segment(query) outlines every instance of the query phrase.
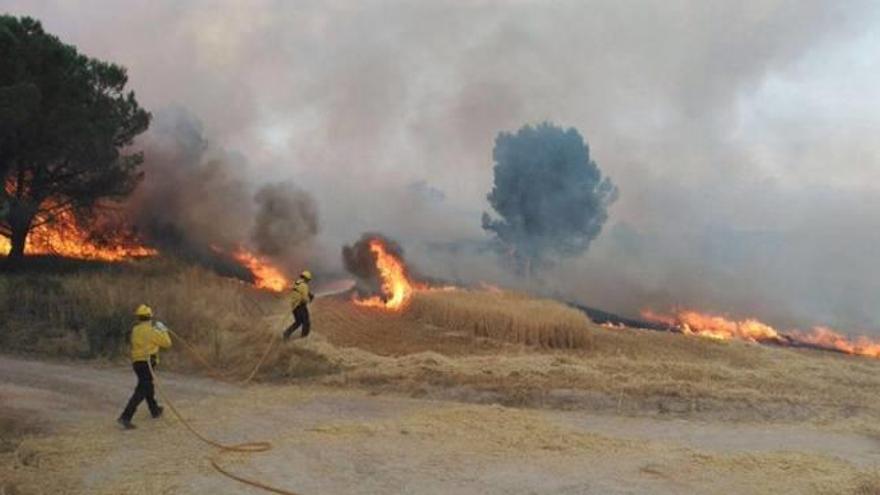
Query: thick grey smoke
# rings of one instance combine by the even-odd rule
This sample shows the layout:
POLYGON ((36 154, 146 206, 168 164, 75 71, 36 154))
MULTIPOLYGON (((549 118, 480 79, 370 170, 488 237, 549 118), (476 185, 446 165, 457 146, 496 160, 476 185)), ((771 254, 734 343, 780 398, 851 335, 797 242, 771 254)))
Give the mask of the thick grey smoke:
MULTIPOLYGON (((771 319, 771 323, 825 324, 860 330, 880 329, 880 265, 874 252, 880 229, 877 131, 880 127, 880 72, 875 55, 879 51, 880 3, 870 0, 627 1, 392 1, 138 1, 0 0, 0 10, 39 17, 46 27, 87 54, 125 64, 140 101, 151 110, 179 103, 198 116, 215 146, 242 151, 248 158, 240 172, 254 185, 289 180, 313 193, 321 212, 321 231, 309 259, 341 270, 338 248, 358 233, 378 229, 399 240, 418 267, 443 277, 497 280, 506 276, 478 245, 486 237, 479 224, 492 180, 492 141, 499 131, 546 120, 577 128, 589 137, 592 156, 622 190, 603 231, 584 256, 571 259, 548 272, 546 289, 595 306, 633 314, 644 306, 673 304, 771 319)), ((243 200, 253 207, 253 190, 243 200)))
POLYGON ((590 157, 589 149, 578 131, 572 128, 565 130, 548 122, 534 126, 526 125, 514 134, 503 132, 497 136, 493 153, 494 165, 494 185, 487 199, 501 219, 494 219, 487 213, 483 214, 483 228, 492 234, 504 259, 513 263, 518 272, 530 275, 551 264, 559 257, 570 257, 583 254, 598 235, 608 217, 607 207, 617 199, 618 191, 609 178, 603 177, 597 165, 590 157))
POLYGON ((262 254, 291 261, 301 261, 301 259, 289 259, 297 250, 310 242, 319 231, 317 206, 313 198, 306 192, 290 182, 284 182, 266 185, 259 189, 254 197, 257 206, 257 210, 254 221, 253 238, 257 248, 262 254))
POLYGON ((241 154, 229 152, 209 141, 201 123, 186 110, 171 107, 156 113, 153 126, 144 143, 146 159, 144 166, 145 179, 127 204, 135 226, 146 240, 166 253, 207 263, 223 271, 233 270, 238 265, 230 260, 231 254, 242 248, 264 255, 295 270, 297 262, 302 262, 303 252, 318 231, 317 209, 312 197, 289 182, 258 185, 248 170, 247 160, 241 154))

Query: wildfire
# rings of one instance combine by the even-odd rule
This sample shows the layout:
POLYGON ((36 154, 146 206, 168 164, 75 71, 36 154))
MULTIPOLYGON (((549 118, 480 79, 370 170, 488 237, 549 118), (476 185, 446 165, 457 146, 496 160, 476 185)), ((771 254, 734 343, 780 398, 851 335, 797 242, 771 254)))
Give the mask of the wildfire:
POLYGON ((238 248, 232 255, 235 259, 249 270, 252 274, 254 278, 254 285, 259 288, 270 290, 276 292, 280 292, 286 289, 290 284, 289 280, 282 271, 265 258, 254 254, 242 248, 238 248))
POLYGON ((825 327, 815 327, 809 332, 794 330, 783 333, 769 325, 753 318, 734 320, 721 316, 702 313, 690 310, 678 312, 674 315, 665 315, 646 310, 641 315, 647 320, 667 325, 685 334, 720 340, 734 339, 760 343, 769 343, 781 345, 806 346, 836 351, 848 354, 880 358, 880 343, 863 336, 852 339, 832 329, 825 327))
MULTIPOLYGON (((105 240, 96 240, 90 232, 80 226, 72 212, 65 211, 58 214, 53 220, 33 228, 28 236, 25 247, 25 255, 53 255, 76 259, 106 261, 119 261, 136 258, 150 257, 158 254, 156 250, 140 244, 131 233, 116 233, 105 240)), ((12 247, 9 239, 0 236, 0 253, 8 254, 12 247)))
POLYGON ((804 333, 797 331, 792 331, 790 335, 794 339, 799 342, 821 348, 837 350, 849 354, 880 358, 880 343, 863 336, 858 337, 853 341, 849 339, 845 336, 833 330, 826 327, 816 327, 809 333, 804 333))
POLYGON ((356 304, 363 306, 387 309, 396 311, 403 309, 416 290, 425 289, 423 285, 411 281, 408 276, 406 267, 403 260, 388 251, 380 239, 374 239, 369 242, 369 248, 376 256, 376 265, 380 276, 382 297, 375 296, 364 299, 353 299, 356 304))

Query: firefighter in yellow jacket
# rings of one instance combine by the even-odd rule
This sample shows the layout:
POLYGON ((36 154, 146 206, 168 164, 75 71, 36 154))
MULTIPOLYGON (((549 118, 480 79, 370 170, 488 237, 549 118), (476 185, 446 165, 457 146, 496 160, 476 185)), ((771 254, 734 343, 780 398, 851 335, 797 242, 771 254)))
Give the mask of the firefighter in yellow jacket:
POLYGON ((136 309, 135 314, 138 321, 133 327, 130 338, 132 367, 137 377, 137 385, 123 412, 117 421, 124 429, 134 429, 135 425, 131 421, 137 408, 142 401, 146 400, 152 418, 158 418, 163 414, 163 409, 155 400, 153 378, 150 368, 150 364, 155 367, 158 362, 158 353, 160 348, 171 348, 171 341, 167 327, 159 321, 153 321, 153 313, 149 306, 142 304, 136 309))
POLYGON ((314 295, 310 291, 308 283, 312 280, 312 275, 309 270, 305 270, 301 274, 299 278, 294 284, 291 296, 291 306, 294 318, 294 322, 286 329, 283 335, 285 340, 289 339, 292 334, 302 325, 302 337, 304 338, 308 336, 310 332, 310 317, 308 308, 308 304, 314 299, 314 295))

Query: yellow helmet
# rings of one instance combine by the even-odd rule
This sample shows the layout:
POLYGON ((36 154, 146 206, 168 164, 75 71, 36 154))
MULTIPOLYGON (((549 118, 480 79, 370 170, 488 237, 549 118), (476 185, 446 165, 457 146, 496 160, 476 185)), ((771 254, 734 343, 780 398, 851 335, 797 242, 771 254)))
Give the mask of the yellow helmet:
POLYGON ((309 270, 305 270, 301 273, 300 277, 306 280, 307 281, 311 281, 312 279, 312 274, 309 270))
POLYGON ((152 318, 153 315, 152 310, 150 307, 144 304, 140 304, 135 311, 135 316, 152 318))

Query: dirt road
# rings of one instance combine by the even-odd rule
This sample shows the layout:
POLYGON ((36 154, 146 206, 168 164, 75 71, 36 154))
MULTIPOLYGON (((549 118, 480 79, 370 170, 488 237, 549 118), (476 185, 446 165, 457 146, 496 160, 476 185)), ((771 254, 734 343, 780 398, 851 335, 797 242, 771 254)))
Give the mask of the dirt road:
MULTIPOLYGON (((165 373, 161 377, 164 389, 196 428, 223 442, 269 440, 273 450, 253 455, 222 455, 219 460, 228 470, 303 494, 350 493, 488 494, 769 493, 868 493, 880 486, 874 467, 880 465, 880 443, 873 438, 802 424, 747 424, 618 417, 580 412, 541 411, 371 395, 362 391, 288 385, 259 385, 241 388, 201 378, 165 373)), ((13 453, 3 454, 0 473, 5 493, 136 494, 206 493, 223 494, 260 493, 217 474, 206 460, 217 452, 189 435, 174 417, 152 421, 142 409, 136 419, 140 429, 130 432, 119 431, 113 423, 133 384, 133 374, 125 367, 50 363, 0 356, 0 414, 39 423, 45 433, 26 439, 13 453)))

